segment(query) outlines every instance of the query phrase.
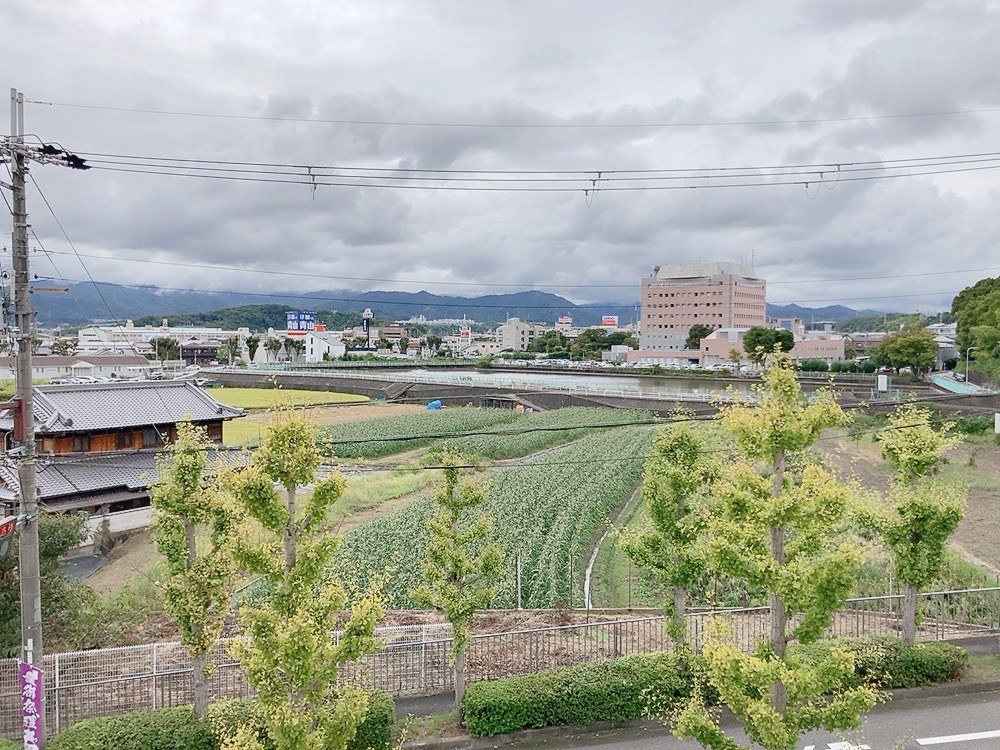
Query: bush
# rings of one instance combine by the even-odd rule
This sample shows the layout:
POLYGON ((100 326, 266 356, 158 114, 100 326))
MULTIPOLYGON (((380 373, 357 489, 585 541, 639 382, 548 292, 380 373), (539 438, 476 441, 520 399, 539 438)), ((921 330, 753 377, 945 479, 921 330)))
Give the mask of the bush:
POLYGON ((75 724, 50 740, 47 746, 50 750, 217 750, 218 743, 209 725, 195 718, 190 706, 134 712, 118 716, 89 719, 75 724))
POLYGON ((819 359, 806 358, 798 361, 799 369, 806 372, 827 372, 830 368, 826 361, 819 359))
MULTIPOLYGON (((532 675, 470 685, 463 702, 465 728, 475 738, 515 732, 523 729, 559 725, 583 725, 601 721, 623 722, 653 713, 660 715, 673 704, 687 697, 704 666, 701 658, 677 654, 654 653, 544 671, 532 675)), ((919 643, 909 647, 896 637, 873 637, 856 639, 833 639, 806 646, 795 644, 788 651, 791 658, 817 660, 833 646, 845 648, 855 654, 855 674, 845 683, 846 688, 866 683, 881 689, 906 688, 937 684, 958 679, 968 663, 968 655, 959 647, 943 642, 919 643)), ((717 696, 703 686, 706 701, 710 704, 717 702, 717 696)))
POLYGON ((465 727, 474 738, 513 732, 528 728, 558 725, 579 725, 602 721, 626 721, 643 716, 653 704, 663 705, 689 695, 693 681, 692 671, 700 666, 700 660, 673 654, 654 653, 549 670, 526 676, 490 682, 477 682, 469 686, 462 705, 465 727))
MULTIPOLYGON (((231 736, 241 727, 250 727, 265 749, 269 750, 273 747, 267 738, 264 713, 257 701, 235 699, 218 702, 210 706, 207 719, 215 736, 219 738, 231 736)), ((365 718, 358 727, 355 736, 348 745, 348 750, 381 750, 390 746, 394 721, 395 705, 392 696, 381 691, 370 691, 368 695, 369 701, 365 718)))
POLYGON ((978 415, 973 416, 960 416, 956 421, 955 425, 957 431, 965 435, 981 435, 993 430, 994 424, 994 420, 993 416, 978 415))
MULTIPOLYGON (((237 729, 244 726, 251 727, 265 748, 272 748, 266 737, 263 711, 255 701, 234 699, 211 704, 206 720, 196 720, 190 706, 134 712, 118 716, 91 719, 79 722, 55 737, 48 744, 49 750, 217 750, 220 738, 234 734, 237 729)), ((382 691, 371 691, 369 695, 369 703, 365 718, 348 746, 348 750, 382 750, 390 746, 394 719, 394 703, 392 697, 382 691)))
POLYGON ((855 673, 846 686, 855 686, 864 682, 881 689, 909 688, 932 685, 959 679, 968 664, 968 654, 958 646, 944 642, 926 642, 907 646, 898 638, 889 636, 852 639, 837 639, 806 646, 794 645, 791 650, 808 658, 811 653, 817 655, 835 645, 853 652, 855 656, 855 673))

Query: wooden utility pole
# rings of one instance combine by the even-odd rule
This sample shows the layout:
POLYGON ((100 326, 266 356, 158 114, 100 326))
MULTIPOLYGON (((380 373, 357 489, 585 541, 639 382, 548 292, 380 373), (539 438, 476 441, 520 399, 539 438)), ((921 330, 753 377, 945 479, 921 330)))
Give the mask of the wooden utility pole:
MULTIPOLYGON (((27 231, 28 227, 25 195, 26 155, 24 149, 23 95, 11 88, 11 144, 10 155, 12 179, 13 209, 12 251, 14 278, 13 292, 15 305, 16 385, 15 400, 18 401, 22 428, 17 447, 19 491, 19 560, 22 638, 22 660, 41 669, 43 660, 42 619, 40 582, 38 517, 31 347, 34 329, 30 298, 27 231)), ((42 689, 38 736, 44 745, 44 691, 42 689)))

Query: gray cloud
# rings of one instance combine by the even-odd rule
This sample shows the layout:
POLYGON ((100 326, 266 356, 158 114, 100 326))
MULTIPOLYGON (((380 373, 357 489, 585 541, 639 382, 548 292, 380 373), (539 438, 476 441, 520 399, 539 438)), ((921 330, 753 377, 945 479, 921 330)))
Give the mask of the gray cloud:
MULTIPOLYGON (((79 151, 200 159, 411 169, 522 170, 681 169, 881 160, 997 150, 990 137, 1000 113, 902 118, 898 114, 999 108, 1000 12, 989 0, 926 3, 792 0, 642 3, 497 3, 379 2, 320 4, 180 0, 151 7, 118 1, 11 0, 0 7, 0 25, 21 30, 8 38, 16 65, 9 80, 31 99, 127 109, 322 120, 618 127, 497 128, 346 124, 162 115, 29 104, 27 129, 79 151), (813 123, 730 126, 697 123, 839 120, 813 123)), ((991 266, 1000 213, 997 171, 869 182, 837 182, 835 169, 809 185, 736 189, 577 193, 469 193, 275 185, 99 171, 76 173, 40 165, 33 172, 80 251, 109 258, 85 260, 96 279, 177 287, 276 291, 348 287, 483 293, 549 284, 576 301, 634 300, 639 278, 658 262, 756 259, 774 300, 906 309, 949 304, 948 294, 988 274, 981 272, 894 279, 889 276, 991 266), (239 265, 243 272, 191 270, 184 263, 239 265), (180 265, 164 266, 123 261, 144 257, 180 265), (386 279, 368 283, 326 278, 341 276, 386 279), (301 271, 301 279, 256 272, 301 271), (432 281, 458 281, 465 286, 433 286, 432 281)), ((32 195, 32 224, 65 277, 84 278, 54 222, 32 195)))

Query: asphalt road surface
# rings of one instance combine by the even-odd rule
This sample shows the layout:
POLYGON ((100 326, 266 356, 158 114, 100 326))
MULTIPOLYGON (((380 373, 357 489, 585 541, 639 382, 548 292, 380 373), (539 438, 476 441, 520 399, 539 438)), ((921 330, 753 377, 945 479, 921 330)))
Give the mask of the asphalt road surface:
MULTIPOLYGON (((1000 692, 934 698, 913 698, 880 706, 870 714, 867 722, 858 731, 840 737, 827 732, 813 732, 800 741, 798 750, 920 750, 931 748, 938 750, 997 750, 1000 746, 1000 692)), ((574 748, 621 750, 697 750, 697 742, 681 742, 659 727, 636 727, 626 729, 568 736, 536 741, 515 743, 518 749, 559 750, 574 748)), ((726 722, 731 731, 734 725, 726 722)))

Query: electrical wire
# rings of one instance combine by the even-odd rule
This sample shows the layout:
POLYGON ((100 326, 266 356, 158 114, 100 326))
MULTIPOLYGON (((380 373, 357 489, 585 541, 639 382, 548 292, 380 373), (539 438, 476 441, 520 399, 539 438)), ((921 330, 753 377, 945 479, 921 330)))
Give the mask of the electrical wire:
POLYGON ((706 127, 741 127, 818 124, 954 116, 998 112, 1000 108, 985 108, 979 109, 823 118, 808 118, 793 120, 749 120, 625 123, 574 123, 570 122, 554 123, 506 123, 368 120, 284 117, 260 115, 246 115, 120 107, 27 99, 26 103, 47 106, 123 113, 160 115, 182 117, 325 124, 337 124, 357 126, 502 129, 574 129, 578 130, 591 129, 695 128, 706 127))

